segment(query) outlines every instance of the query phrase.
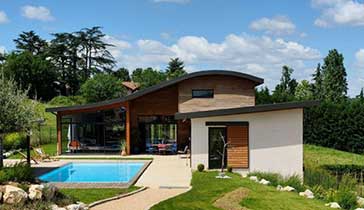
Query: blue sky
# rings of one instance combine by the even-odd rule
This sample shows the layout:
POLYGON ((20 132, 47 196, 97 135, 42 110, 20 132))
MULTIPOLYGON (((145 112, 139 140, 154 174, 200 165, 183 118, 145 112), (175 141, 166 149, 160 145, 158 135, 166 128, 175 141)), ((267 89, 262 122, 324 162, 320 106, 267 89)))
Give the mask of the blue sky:
POLYGON ((364 85, 364 2, 360 0, 268 0, 252 1, 230 0, 128 0, 80 1, 70 0, 54 1, 0 0, 0 51, 10 51, 14 49, 13 39, 23 31, 33 30, 46 39, 51 39, 51 33, 75 31, 85 27, 101 26, 107 35, 105 40, 115 45, 110 50, 118 62, 118 66, 124 66, 130 69, 149 66, 164 69, 170 57, 179 57, 183 59, 189 72, 204 69, 232 69, 256 75, 265 78, 266 83, 271 89, 279 79, 282 65, 286 64, 295 69, 294 76, 299 79, 309 79, 315 67, 327 53, 329 49, 335 48, 344 54, 349 83, 349 92, 352 96, 357 94, 364 85))

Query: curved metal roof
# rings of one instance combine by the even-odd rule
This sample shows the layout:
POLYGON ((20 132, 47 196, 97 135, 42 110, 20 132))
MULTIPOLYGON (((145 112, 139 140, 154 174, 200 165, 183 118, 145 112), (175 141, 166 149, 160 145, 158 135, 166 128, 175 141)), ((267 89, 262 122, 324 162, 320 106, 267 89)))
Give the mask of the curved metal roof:
POLYGON ((249 80, 253 82, 256 86, 261 84, 265 81, 261 78, 251 75, 235 71, 225 70, 204 70, 206 71, 201 71, 190 73, 172 80, 165 81, 158 84, 131 94, 124 97, 119 98, 100 102, 81 105, 71 106, 59 107, 47 108, 46 111, 49 112, 57 112, 73 110, 86 109, 92 108, 100 106, 110 105, 115 103, 119 103, 135 99, 142 96, 156 91, 161 89, 195 77, 206 76, 220 75, 225 76, 232 76, 241 78, 249 80))

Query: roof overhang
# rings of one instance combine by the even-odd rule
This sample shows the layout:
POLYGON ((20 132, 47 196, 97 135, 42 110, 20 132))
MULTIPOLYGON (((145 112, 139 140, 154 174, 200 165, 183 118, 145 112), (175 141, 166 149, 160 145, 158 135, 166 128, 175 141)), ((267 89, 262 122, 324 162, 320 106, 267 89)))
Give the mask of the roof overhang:
POLYGON ((257 77, 247 74, 235 71, 221 70, 208 70, 204 71, 201 71, 190 73, 172 80, 169 80, 142 90, 133 93, 124 97, 119 98, 100 102, 81 105, 73 106, 58 107, 46 108, 46 112, 58 112, 69 111, 89 109, 95 108, 99 106, 108 106, 117 103, 122 103, 126 101, 132 100, 147 94, 178 83, 191 78, 202 76, 211 76, 215 75, 230 76, 238 77, 252 81, 256 86, 261 84, 265 81, 261 78, 257 77))
POLYGON ((302 101, 300 102, 288 102, 284 103, 268 104, 253 106, 249 106, 234 108, 224 109, 220 109, 208 111, 189 112, 187 113, 176 113, 175 116, 176 119, 183 119, 200 118, 218 116, 230 115, 243 114, 251 113, 264 112, 275 111, 293 109, 305 108, 315 106, 319 104, 321 102, 317 101, 302 101))

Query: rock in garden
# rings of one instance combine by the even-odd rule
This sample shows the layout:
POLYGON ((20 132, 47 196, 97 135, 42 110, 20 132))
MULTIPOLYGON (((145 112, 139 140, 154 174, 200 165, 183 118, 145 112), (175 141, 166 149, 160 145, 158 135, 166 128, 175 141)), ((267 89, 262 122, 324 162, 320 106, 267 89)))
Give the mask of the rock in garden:
POLYGON ((50 206, 51 210, 58 210, 59 209, 58 205, 54 204, 50 206))
POLYGON ((6 185, 5 188, 5 192, 3 196, 3 202, 9 204, 13 204, 22 203, 26 201, 28 196, 26 192, 22 189, 11 185, 6 185))
POLYGON ((78 206, 79 204, 80 206, 83 210, 88 210, 88 208, 86 204, 82 202, 77 202, 78 206))
POLYGON ((45 200, 52 200, 55 196, 55 195, 58 190, 59 189, 55 186, 50 184, 48 185, 44 188, 42 194, 43 192, 43 196, 47 199, 45 200))
POLYGON ((299 195, 307 198, 312 199, 314 198, 314 196, 313 192, 308 189, 307 188, 304 192, 300 192, 299 195))
POLYGON ((270 183, 270 181, 263 179, 258 183, 265 185, 269 185, 270 183))
POLYGON ((358 196, 357 198, 357 202, 358 206, 363 207, 364 207, 364 198, 358 196))
POLYGON ((331 202, 324 205, 331 208, 340 209, 341 208, 339 204, 336 202, 331 202))
POLYGON ((364 208, 357 208, 354 210, 364 210, 364 208))
POLYGON ((249 179, 256 182, 260 182, 259 181, 257 176, 250 176, 249 179))
POLYGON ((79 204, 72 204, 67 206, 66 209, 69 210, 85 210, 86 205, 82 203, 77 203, 79 204))
POLYGON ((295 188, 294 188, 290 186, 286 186, 282 188, 281 191, 285 191, 290 192, 295 191, 295 188))
POLYGON ((34 200, 40 200, 42 197, 43 192, 42 194, 42 192, 44 188, 44 186, 42 185, 31 185, 29 189, 29 199, 34 200))

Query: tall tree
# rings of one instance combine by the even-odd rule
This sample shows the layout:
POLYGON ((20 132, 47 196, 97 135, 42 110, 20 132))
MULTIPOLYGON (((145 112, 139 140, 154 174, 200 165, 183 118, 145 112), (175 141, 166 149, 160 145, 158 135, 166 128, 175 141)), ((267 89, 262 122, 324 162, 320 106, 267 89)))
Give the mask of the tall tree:
POLYGON ((312 75, 314 83, 313 82, 312 89, 312 93, 314 98, 319 100, 323 99, 323 78, 322 71, 320 63, 318 63, 317 67, 314 74, 312 75))
POLYGON ((268 104, 273 103, 272 99, 272 95, 271 97, 269 90, 267 86, 263 87, 265 88, 261 87, 260 89, 256 88, 255 91, 256 95, 255 93, 256 104, 268 104))
POLYGON ((78 54, 79 46, 79 40, 74 34, 70 33, 57 33, 53 34, 54 38, 51 42, 48 53, 48 56, 53 64, 54 64, 59 77, 58 80, 60 84, 61 90, 62 95, 76 94, 80 87, 81 82, 80 79, 80 73, 78 65, 81 59, 78 54))
POLYGON ((296 90, 297 85, 298 85, 296 80, 291 78, 291 76, 294 70, 291 68, 287 66, 283 66, 282 69, 282 75, 280 81, 280 83, 276 86, 272 96, 274 102, 285 102, 294 100, 295 88, 296 90))
POLYGON ((20 52, 27 51, 31 52, 33 55, 37 55, 41 53, 45 52, 45 51, 47 47, 47 42, 39 36, 33 31, 28 31, 30 32, 22 32, 17 39, 14 39, 14 41, 16 45, 17 50, 20 52))
POLYGON ((80 49, 79 53, 81 54, 82 61, 81 66, 82 72, 83 70, 82 78, 85 82, 91 75, 100 72, 106 69, 111 69, 115 65, 115 61, 113 57, 106 47, 113 46, 103 41, 105 34, 101 31, 101 27, 96 26, 91 28, 85 28, 75 33, 79 40, 80 45, 80 49))
POLYGON ((80 91, 82 95, 89 103, 102 101, 119 97, 124 96, 126 92, 125 90, 120 83, 120 81, 115 77, 111 75, 102 73, 98 73, 100 74, 97 74, 93 77, 87 80, 81 87, 80 91))
POLYGON ((361 90, 359 94, 359 95, 356 96, 356 98, 360 100, 362 103, 364 100, 364 90, 362 87, 361 90))
POLYGON ((161 82, 166 80, 166 76, 163 72, 156 70, 155 70, 152 68, 148 68, 144 69, 140 68, 138 68, 134 70, 132 74, 132 81, 139 83, 141 85, 141 89, 143 89, 160 83, 161 82))
POLYGON ((8 55, 3 67, 3 71, 6 78, 10 79, 14 79, 18 85, 25 90, 29 88, 28 96, 32 98, 40 98, 44 100, 48 100, 54 97, 57 93, 57 85, 56 83, 57 79, 57 75, 54 66, 47 60, 41 55, 34 55, 27 51, 19 53, 14 52, 8 55))
POLYGON ((171 58, 169 63, 168 64, 166 71, 167 77, 168 80, 176 78, 186 74, 188 73, 184 70, 184 62, 177 57, 178 58, 171 58))
POLYGON ((0 113, 0 168, 3 167, 3 141, 4 137, 7 133, 19 131, 29 131, 33 122, 35 118, 36 120, 35 104, 27 98, 27 92, 19 89, 17 85, 14 81, 5 79, 1 74, 0 76, 0 113))
POLYGON ((122 81, 130 81, 131 79, 129 74, 129 70, 125 68, 120 68, 115 71, 111 71, 111 74, 117 78, 122 81))
POLYGON ((343 63, 344 59, 343 55, 339 53, 336 49, 334 49, 329 51, 329 53, 324 59, 324 63, 322 67, 323 81, 323 93, 326 99, 334 102, 339 101, 346 98, 347 90, 348 89, 347 84, 347 75, 346 70, 343 63))
POLYGON ((298 100, 309 100, 313 98, 313 94, 312 90, 311 85, 308 80, 302 80, 297 86, 295 90, 295 98, 298 100))

